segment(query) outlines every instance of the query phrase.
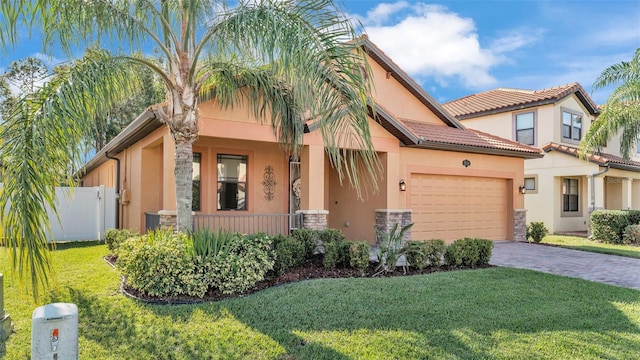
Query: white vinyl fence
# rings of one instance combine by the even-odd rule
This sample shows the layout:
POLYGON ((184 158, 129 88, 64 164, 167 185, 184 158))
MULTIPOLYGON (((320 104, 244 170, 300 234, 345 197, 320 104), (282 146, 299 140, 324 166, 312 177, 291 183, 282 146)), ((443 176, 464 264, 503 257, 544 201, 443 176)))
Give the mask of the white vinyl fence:
POLYGON ((104 230, 115 227, 115 212, 116 206, 115 189, 102 186, 95 187, 76 187, 72 190, 68 188, 56 188, 56 193, 58 218, 52 209, 48 209, 49 220, 52 234, 49 235, 48 240, 63 241, 94 240, 104 240, 104 230))

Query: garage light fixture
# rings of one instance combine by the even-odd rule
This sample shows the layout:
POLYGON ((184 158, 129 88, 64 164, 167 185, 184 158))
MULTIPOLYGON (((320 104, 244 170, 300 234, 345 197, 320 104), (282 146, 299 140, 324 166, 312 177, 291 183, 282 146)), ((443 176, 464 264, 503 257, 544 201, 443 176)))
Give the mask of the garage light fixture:
POLYGON ((406 184, 404 180, 400 180, 399 185, 399 187, 400 191, 406 191, 406 184))
POLYGON ((519 193, 524 195, 525 193, 526 195, 527 190, 525 186, 523 185, 522 184, 519 188, 519 193))

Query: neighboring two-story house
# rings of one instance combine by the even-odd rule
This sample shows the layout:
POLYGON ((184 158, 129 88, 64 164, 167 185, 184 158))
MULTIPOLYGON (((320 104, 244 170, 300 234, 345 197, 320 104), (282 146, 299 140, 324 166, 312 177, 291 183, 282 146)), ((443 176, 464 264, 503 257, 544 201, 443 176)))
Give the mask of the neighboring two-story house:
POLYGON ((467 127, 489 133, 542 149, 545 153, 544 158, 525 160, 525 175, 523 189, 528 222, 541 220, 552 233, 579 232, 588 230, 589 214, 596 209, 640 209, 640 153, 629 160, 624 160, 619 153, 620 138, 616 137, 603 146, 600 153, 590 156, 588 160, 579 159, 577 150, 591 123, 597 118, 599 110, 579 83, 573 83, 543 90, 497 89, 471 95, 443 104, 444 108, 467 127))

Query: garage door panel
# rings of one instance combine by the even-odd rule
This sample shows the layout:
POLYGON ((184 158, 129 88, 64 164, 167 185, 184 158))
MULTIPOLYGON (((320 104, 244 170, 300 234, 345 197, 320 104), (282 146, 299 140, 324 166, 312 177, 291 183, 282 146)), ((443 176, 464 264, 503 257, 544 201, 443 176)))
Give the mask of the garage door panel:
POLYGON ((507 239, 507 181, 503 179, 423 174, 413 174, 411 178, 411 186, 410 204, 414 226, 412 230, 412 238, 419 240, 424 240, 436 238, 451 240, 464 237, 478 237, 496 240, 507 239))

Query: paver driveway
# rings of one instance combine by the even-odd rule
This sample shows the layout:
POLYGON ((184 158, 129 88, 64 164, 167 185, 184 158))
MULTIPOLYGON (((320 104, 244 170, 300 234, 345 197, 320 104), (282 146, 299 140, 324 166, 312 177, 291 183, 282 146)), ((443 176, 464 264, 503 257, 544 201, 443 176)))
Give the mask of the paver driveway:
POLYGON ((505 241, 500 241, 495 243, 490 263, 493 265, 534 270, 554 274, 585 279, 587 280, 640 290, 640 259, 594 253, 529 243, 505 241))

